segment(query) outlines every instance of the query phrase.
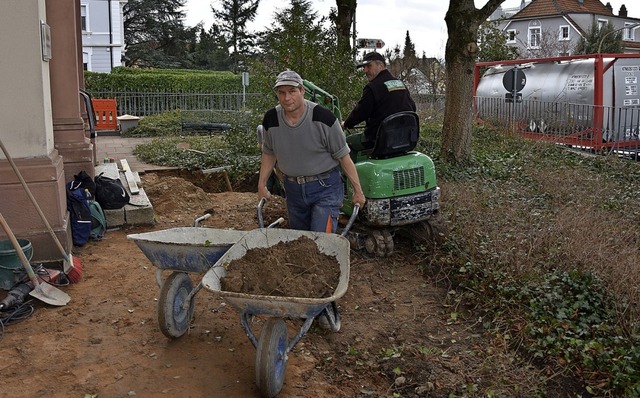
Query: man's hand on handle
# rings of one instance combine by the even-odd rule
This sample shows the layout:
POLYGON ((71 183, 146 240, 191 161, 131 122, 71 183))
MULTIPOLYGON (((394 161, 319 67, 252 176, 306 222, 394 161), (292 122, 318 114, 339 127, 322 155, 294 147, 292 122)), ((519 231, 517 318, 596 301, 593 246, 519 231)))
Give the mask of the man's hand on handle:
POLYGON ((259 186, 258 189, 258 199, 259 201, 264 198, 265 200, 269 200, 271 198, 271 194, 267 188, 265 187, 267 186, 259 186))

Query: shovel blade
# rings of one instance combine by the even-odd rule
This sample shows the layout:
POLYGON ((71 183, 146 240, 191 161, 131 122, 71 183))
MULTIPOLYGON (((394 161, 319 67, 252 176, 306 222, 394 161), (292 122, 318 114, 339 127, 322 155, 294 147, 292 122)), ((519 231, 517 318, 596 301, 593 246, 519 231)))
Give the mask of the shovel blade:
POLYGON ((29 294, 34 297, 48 304, 56 306, 63 306, 67 304, 70 300, 70 296, 64 292, 49 284, 45 283, 39 283, 29 294))

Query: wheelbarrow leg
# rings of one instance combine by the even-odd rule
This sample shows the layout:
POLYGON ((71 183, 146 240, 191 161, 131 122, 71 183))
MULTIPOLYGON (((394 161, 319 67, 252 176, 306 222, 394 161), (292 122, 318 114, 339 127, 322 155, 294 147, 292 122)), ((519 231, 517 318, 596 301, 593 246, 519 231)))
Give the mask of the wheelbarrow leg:
POLYGON ((183 305, 183 309, 186 310, 190 307, 192 299, 194 299, 195 295, 203 288, 203 284, 201 280, 191 291, 187 296, 183 305))
POLYGON ((335 301, 329 303, 317 317, 318 322, 321 328, 335 332, 339 331, 341 327, 341 322, 339 313, 337 305, 335 301))

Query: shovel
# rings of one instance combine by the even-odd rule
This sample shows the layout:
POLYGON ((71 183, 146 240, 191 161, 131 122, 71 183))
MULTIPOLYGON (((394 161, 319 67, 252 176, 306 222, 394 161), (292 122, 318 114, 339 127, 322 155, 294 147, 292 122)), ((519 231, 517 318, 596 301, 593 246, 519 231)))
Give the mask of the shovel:
POLYGON ((0 148, 8 161, 32 203, 36 209, 40 217, 47 228, 55 243, 64 258, 63 268, 63 272, 68 275, 74 268, 74 261, 71 253, 67 254, 61 243, 55 234, 51 226, 47 220, 46 217, 32 194, 27 184, 7 150, 2 141, 0 139, 0 148))
POLYGON ((70 296, 64 292, 49 284, 45 283, 39 283, 37 278, 29 262, 23 252, 13 233, 2 214, 0 212, 0 222, 6 234, 9 238, 27 273, 35 288, 28 294, 48 304, 58 306, 65 306, 70 300, 70 296))

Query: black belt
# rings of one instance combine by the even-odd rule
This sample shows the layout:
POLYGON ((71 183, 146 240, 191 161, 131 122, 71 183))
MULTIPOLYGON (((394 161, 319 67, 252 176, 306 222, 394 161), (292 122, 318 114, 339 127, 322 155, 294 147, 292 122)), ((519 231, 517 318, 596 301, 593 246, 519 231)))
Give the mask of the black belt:
POLYGON ((300 185, 310 182, 316 181, 320 179, 322 179, 329 178, 331 173, 335 170, 337 169, 335 167, 327 172, 312 176, 300 176, 296 177, 290 176, 286 176, 287 180, 298 183, 300 185))

